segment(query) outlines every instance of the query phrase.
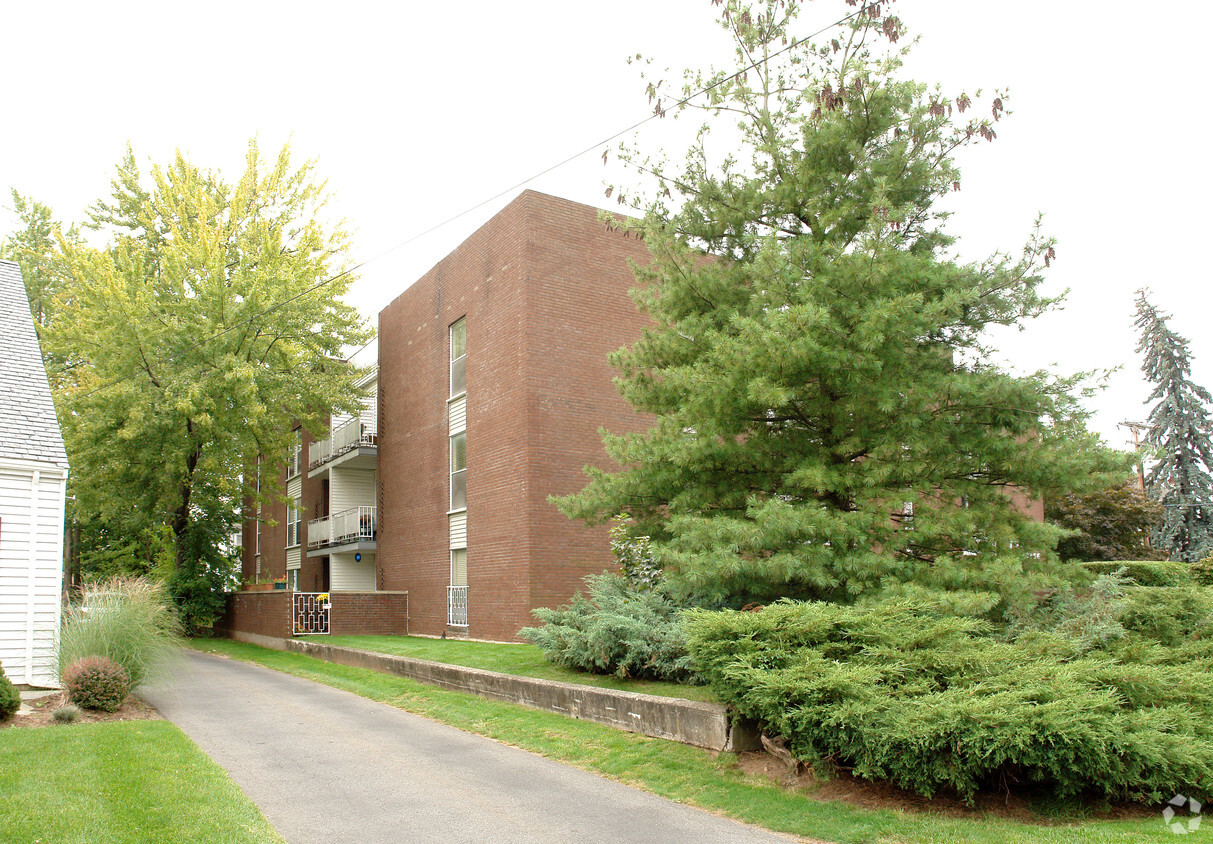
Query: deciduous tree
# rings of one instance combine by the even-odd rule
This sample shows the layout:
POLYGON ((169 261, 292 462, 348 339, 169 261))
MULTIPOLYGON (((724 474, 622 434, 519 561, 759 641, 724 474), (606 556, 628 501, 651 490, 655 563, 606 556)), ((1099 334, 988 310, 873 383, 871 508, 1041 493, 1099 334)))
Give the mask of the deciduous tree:
POLYGON ((174 539, 179 571, 206 578, 213 554, 198 552, 203 537, 212 545, 224 534, 244 497, 258 493, 254 478, 246 476, 257 455, 286 455, 296 419, 314 431, 323 431, 331 408, 356 406, 352 369, 342 360, 342 348, 366 338, 358 314, 340 299, 353 277, 344 271, 348 238, 341 226, 322 224, 326 194, 311 165, 293 166, 286 148, 267 164, 251 142, 244 171, 235 183, 193 164, 180 154, 166 167, 153 167, 145 181, 130 150, 117 169, 111 197, 92 208, 90 225, 110 239, 104 250, 62 239, 58 255, 69 272, 72 291, 47 332, 48 347, 65 362, 56 384, 59 409, 72 467, 77 508, 82 518, 98 518, 113 532, 137 535, 155 525, 167 525, 174 539))
POLYGON ((708 118, 681 166, 625 151, 628 161, 651 178, 651 199, 626 191, 620 195, 645 205, 645 218, 633 224, 649 245, 654 263, 638 270, 637 302, 655 323, 636 344, 613 355, 623 396, 658 420, 648 434, 604 437, 622 472, 593 471, 587 489, 558 503, 570 516, 600 522, 624 511, 677 584, 703 601, 736 603, 787 595, 849 601, 874 590, 930 588, 980 611, 1024 590, 1062 577, 1052 554, 1058 529, 1034 521, 1010 501, 1012 489, 1034 498, 1070 489, 1098 467, 1076 398, 1077 377, 1014 375, 996 366, 982 336, 989 327, 1015 325, 1048 309, 1057 300, 1041 292, 1042 271, 1054 258, 1053 241, 1034 233, 1020 252, 970 264, 956 257, 940 201, 961 184, 954 151, 993 139, 1005 100, 942 92, 901 78, 899 47, 876 48, 905 34, 886 3, 850 5, 856 14, 817 44, 794 41, 795 2, 777 0, 751 5, 733 0, 723 4, 721 25, 733 39, 740 71, 689 72, 680 94, 649 84, 658 112, 701 108, 708 118))

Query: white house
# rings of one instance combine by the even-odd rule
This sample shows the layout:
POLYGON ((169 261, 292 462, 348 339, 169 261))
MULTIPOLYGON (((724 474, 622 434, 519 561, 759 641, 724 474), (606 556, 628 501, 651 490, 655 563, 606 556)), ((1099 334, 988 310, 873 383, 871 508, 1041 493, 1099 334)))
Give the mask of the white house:
POLYGON ((65 501, 68 463, 19 266, 0 259, 0 663, 11 682, 33 686, 58 687, 56 645, 59 627, 63 570, 65 501))

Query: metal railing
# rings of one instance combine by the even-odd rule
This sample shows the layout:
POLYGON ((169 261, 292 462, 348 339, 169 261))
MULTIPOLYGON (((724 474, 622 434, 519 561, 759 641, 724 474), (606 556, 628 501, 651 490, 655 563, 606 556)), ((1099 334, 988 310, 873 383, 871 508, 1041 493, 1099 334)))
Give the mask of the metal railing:
POLYGON ((374 447, 377 443, 377 421, 355 417, 334 428, 329 438, 309 444, 309 468, 315 468, 356 448, 365 447, 374 447))
POLYGON ((373 506, 359 506, 308 522, 308 549, 354 542, 373 541, 377 533, 377 508, 373 506))
POLYGON ((448 586, 448 626, 468 627, 468 621, 467 586, 448 586))
POLYGON ((321 634, 329 634, 331 605, 329 593, 309 593, 295 592, 293 595, 292 620, 292 635, 321 634))

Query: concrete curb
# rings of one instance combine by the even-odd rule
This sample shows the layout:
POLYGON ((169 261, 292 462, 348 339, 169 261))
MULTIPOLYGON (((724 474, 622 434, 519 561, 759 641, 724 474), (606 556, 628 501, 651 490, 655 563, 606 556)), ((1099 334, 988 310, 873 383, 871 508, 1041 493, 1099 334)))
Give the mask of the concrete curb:
POLYGON ((291 639, 282 639, 233 631, 231 635, 236 640, 274 649, 299 653, 334 663, 398 675, 431 685, 513 703, 607 725, 629 731, 715 750, 738 751, 759 747, 757 731, 747 724, 734 724, 726 707, 718 704, 640 694, 505 674, 429 661, 291 639))

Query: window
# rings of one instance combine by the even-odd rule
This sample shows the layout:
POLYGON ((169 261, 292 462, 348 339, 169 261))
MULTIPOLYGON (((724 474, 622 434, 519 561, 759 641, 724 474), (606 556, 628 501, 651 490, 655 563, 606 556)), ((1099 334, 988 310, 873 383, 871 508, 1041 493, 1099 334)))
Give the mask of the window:
POLYGON ((450 379, 450 394, 453 398, 466 392, 466 321, 462 318, 450 326, 450 352, 451 356, 450 379))
POLYGON ((451 469, 450 506, 452 511, 466 509, 466 433, 460 433, 450 438, 450 465, 451 469))
POLYGON ((467 549, 451 550, 451 586, 467 586, 467 549))
POLYGON ((300 545, 302 516, 301 508, 301 502, 299 498, 295 498, 287 507, 286 542, 287 548, 300 545))
POLYGON ((905 501, 903 505, 901 516, 901 522, 903 530, 914 530, 914 503, 911 501, 905 501))
POLYGON ((299 474, 301 470, 302 440, 302 433, 300 429, 296 429, 294 433, 295 438, 288 454, 287 467, 287 477, 290 478, 299 474))

